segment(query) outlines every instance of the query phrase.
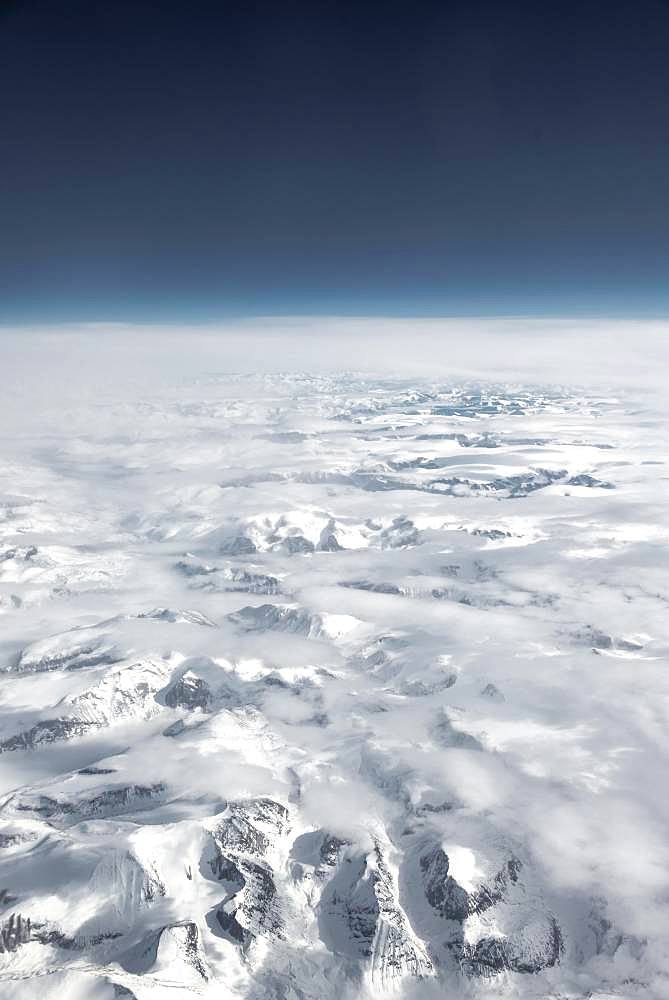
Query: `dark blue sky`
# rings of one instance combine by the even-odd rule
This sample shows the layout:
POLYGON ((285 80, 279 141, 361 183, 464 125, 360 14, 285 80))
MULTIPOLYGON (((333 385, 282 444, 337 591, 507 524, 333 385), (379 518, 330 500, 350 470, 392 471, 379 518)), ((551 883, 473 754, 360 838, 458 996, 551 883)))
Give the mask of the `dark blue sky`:
POLYGON ((427 314, 490 313, 665 314, 669 312, 669 3, 656 0, 369 2, 350 2, 186 3, 94 0, 6 2, 0 4, 0 322, 65 320, 202 320, 237 314, 309 312, 427 314))

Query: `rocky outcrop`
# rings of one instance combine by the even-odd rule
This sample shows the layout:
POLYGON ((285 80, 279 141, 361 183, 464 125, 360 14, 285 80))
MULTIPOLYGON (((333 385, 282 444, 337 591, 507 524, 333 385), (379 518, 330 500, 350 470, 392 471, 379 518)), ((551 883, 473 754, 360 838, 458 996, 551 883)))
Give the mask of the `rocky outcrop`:
POLYGON ((136 617, 141 620, 153 620, 171 623, 179 623, 194 624, 209 627, 216 627, 215 622, 198 612, 191 610, 177 610, 161 607, 144 612, 138 613, 136 617))
POLYGON ((431 907, 438 912, 441 917, 447 920, 463 923, 472 911, 468 893, 449 875, 449 860, 442 848, 437 846, 423 855, 420 859, 420 866, 423 877, 426 898, 431 907))
POLYGON ((342 858, 343 841, 332 840, 324 842, 326 864, 336 864, 335 871, 323 891, 319 905, 319 923, 322 940, 331 950, 345 958, 358 961, 375 987, 383 989, 394 988, 406 977, 420 978, 433 974, 432 964, 422 944, 415 935, 399 902, 395 881, 380 844, 376 843, 371 853, 349 852, 342 858))
POLYGON ((265 604, 258 606, 248 606, 227 616, 234 624, 248 632, 281 631, 311 637, 319 637, 322 633, 322 621, 320 616, 313 614, 302 608, 269 604, 265 604))
POLYGON ((476 497, 493 496, 510 499, 522 498, 543 489, 563 479, 567 474, 566 470, 535 469, 529 472, 506 477, 499 477, 492 480, 482 481, 458 477, 454 477, 432 480, 425 489, 447 495, 476 497))
POLYGON ((56 798, 40 793, 26 794, 11 802, 15 810, 20 813, 30 813, 58 825, 78 822, 82 819, 107 817, 150 808, 155 806, 166 798, 167 787, 162 781, 149 785, 130 784, 107 787, 95 793, 68 798, 63 796, 56 798))
POLYGON ((317 547, 319 551, 332 552, 341 551, 343 547, 337 538, 336 523, 332 517, 321 531, 317 547))
MULTIPOLYGON (((184 965, 186 974, 192 970, 196 979, 208 980, 209 974, 202 947, 199 930, 196 923, 192 921, 185 921, 164 927, 159 934, 156 956, 156 964, 172 969, 176 966, 184 965)), ((187 975, 185 978, 194 978, 187 975)))
POLYGON ((339 863, 343 851, 349 846, 350 842, 328 833, 324 837, 319 850, 319 858, 321 865, 327 868, 333 868, 339 863))
POLYGON ((630 653, 637 652, 643 649, 643 643, 633 638, 626 639, 621 637, 617 638, 591 625, 586 625, 572 633, 571 638, 578 645, 589 646, 594 652, 619 650, 630 653))
POLYGON ((21 914, 12 914, 0 924, 0 954, 14 951, 22 945, 27 943, 31 938, 31 922, 30 917, 24 919, 21 914))
POLYGON ((505 936, 484 936, 475 945, 466 947, 463 960, 463 969, 467 974, 480 976, 491 976, 505 971, 534 974, 555 965, 559 960, 563 950, 562 934, 555 918, 550 915, 542 913, 529 913, 520 928, 505 936))
POLYGON ((570 478, 567 482, 567 485, 572 486, 580 486, 590 488, 597 488, 610 490, 615 489, 614 483, 600 480, 588 474, 580 474, 570 478))
POLYGON ((166 893, 165 885, 153 865, 148 866, 141 863, 129 850, 119 849, 105 853, 91 875, 91 889, 109 904, 112 904, 121 921, 132 919, 133 912, 143 905, 164 897, 166 893))
POLYGON ((247 951, 259 935, 279 938, 283 936, 283 925, 281 917, 281 909, 272 870, 267 864, 246 858, 226 859, 223 854, 211 868, 226 889, 227 894, 215 911, 214 918, 221 932, 247 951))
POLYGON ((400 515, 393 520, 391 524, 380 532, 379 539, 381 548, 386 548, 395 549, 399 548, 412 547, 419 544, 420 538, 419 533, 414 524, 409 518, 404 515, 400 515))
POLYGON ((33 749, 42 744, 79 737, 99 728, 112 725, 116 722, 150 717, 161 710, 154 696, 161 689, 170 670, 170 665, 163 660, 143 660, 123 668, 111 671, 97 684, 77 695, 65 699, 58 705, 66 710, 59 717, 42 720, 31 727, 0 742, 0 752, 33 749))
POLYGON ((81 737, 102 724, 91 720, 70 719, 65 718, 48 720, 39 723, 27 730, 10 737, 0 742, 0 753, 21 750, 30 750, 41 744, 81 737))
POLYGON ((398 586, 390 583, 376 582, 364 580, 353 580, 351 581, 341 581, 340 586, 351 589, 355 589, 377 593, 392 595, 402 595, 402 590, 398 586))
POLYGON ((522 864, 517 857, 511 856, 490 880, 481 883, 475 888, 466 889, 451 875, 448 855, 439 844, 422 853, 419 863, 427 902, 444 922, 444 940, 451 953, 459 962, 463 972, 471 976, 490 976, 505 971, 535 973, 553 966, 559 961, 563 948, 562 935, 557 921, 539 897, 522 882, 522 864))
POLYGON ((223 816, 211 830, 212 843, 210 853, 203 860, 204 873, 221 883, 227 893, 210 916, 210 926, 214 932, 227 937, 248 953, 258 936, 281 938, 283 934, 283 923, 274 874, 269 859, 288 827, 288 812, 283 805, 271 799, 261 798, 230 803, 223 816))
POLYGON ((277 595, 281 589, 280 582, 276 577, 241 567, 225 569, 218 574, 214 582, 207 581, 212 585, 206 589, 212 589, 243 593, 252 593, 262 595, 277 595))
POLYGON ((311 553, 315 551, 315 544, 300 533, 286 535, 283 539, 276 539, 272 538, 268 539, 274 550, 282 551, 290 555, 311 553))
POLYGON ((198 709, 206 712, 211 704, 213 696, 209 686, 206 681, 191 670, 187 670, 177 681, 168 688, 164 695, 165 703, 172 708, 185 708, 191 711, 198 709))
POLYGON ((246 853, 256 856, 265 855, 277 839, 288 829, 288 811, 285 806, 269 798, 258 798, 230 803, 224 817, 218 822, 213 831, 213 836, 222 849, 246 853))
POLYGON ((31 644, 24 648, 13 665, 0 668, 6 672, 31 673, 58 670, 74 670, 117 663, 123 658, 124 654, 112 636, 106 632, 87 628, 81 628, 58 634, 31 644))
POLYGON ((11 830, 3 830, 0 834, 0 849, 9 849, 20 846, 25 843, 34 842, 37 838, 37 834, 33 831, 11 830))
POLYGON ((255 543, 244 534, 241 533, 227 539, 221 544, 220 551, 223 554, 237 556, 254 554, 257 550, 255 543))
POLYGON ((124 954, 119 963, 129 972, 140 976, 150 971, 153 978, 187 986, 196 986, 209 979, 209 971, 203 950, 199 928, 194 921, 186 920, 164 926, 150 933, 137 945, 124 954))

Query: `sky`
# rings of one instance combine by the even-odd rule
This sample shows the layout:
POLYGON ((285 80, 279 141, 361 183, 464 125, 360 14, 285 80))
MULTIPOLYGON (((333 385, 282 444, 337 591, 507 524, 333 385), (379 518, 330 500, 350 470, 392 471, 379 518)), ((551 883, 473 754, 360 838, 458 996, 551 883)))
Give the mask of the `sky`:
POLYGON ((140 0, 5 0, 0 6, 0 324, 108 321, 189 323, 258 315, 516 315, 665 317, 669 310, 669 5, 665 0, 567 0, 557 3, 487 0, 384 2, 151 3, 140 0))

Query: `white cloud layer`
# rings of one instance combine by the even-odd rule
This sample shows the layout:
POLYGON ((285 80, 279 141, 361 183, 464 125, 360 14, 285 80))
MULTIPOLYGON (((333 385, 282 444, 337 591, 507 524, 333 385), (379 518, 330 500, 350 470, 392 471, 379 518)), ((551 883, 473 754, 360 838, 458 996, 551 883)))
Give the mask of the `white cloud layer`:
POLYGON ((70 365, 82 366, 86 376, 98 382, 117 374, 129 380, 145 375, 199 373, 204 367, 221 372, 300 370, 325 372, 345 370, 435 376, 503 374, 505 378, 535 378, 545 381, 594 382, 608 379, 632 381, 641 386, 663 386, 669 355, 669 322, 660 320, 566 319, 515 317, 431 318, 307 317, 259 318, 208 325, 154 325, 98 324, 45 327, 0 328, 0 358, 4 370, 21 379, 67 371, 70 365))
POLYGON ((216 329, 96 328, 6 331, 0 335, 5 407, 0 454, 0 876, 0 990, 15 998, 180 998, 497 997, 550 998, 669 997, 669 808, 661 791, 669 762, 669 720, 665 370, 666 326, 622 321, 281 319, 251 321, 216 329))

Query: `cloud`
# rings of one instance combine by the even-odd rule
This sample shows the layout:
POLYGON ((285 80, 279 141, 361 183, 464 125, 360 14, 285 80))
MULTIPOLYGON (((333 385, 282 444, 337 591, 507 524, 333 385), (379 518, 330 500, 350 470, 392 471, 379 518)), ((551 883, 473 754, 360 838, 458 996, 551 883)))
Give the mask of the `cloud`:
MULTIPOLYGON (((565 939, 564 964, 531 982, 544 991, 624 990, 631 976, 653 984, 666 974, 667 816, 660 794, 667 755, 666 600, 662 545, 669 539, 663 484, 666 422, 660 410, 666 331, 661 323, 530 320, 409 320, 306 318, 256 320, 216 327, 98 327, 2 331, 0 353, 4 382, 0 570, 3 688, 0 729, 3 741, 29 731, 45 744, 0 754, 3 824, 49 834, 70 866, 51 868, 36 839, 0 855, 1 880, 37 918, 55 919, 49 900, 58 890, 71 930, 90 917, 63 889, 79 858, 133 846, 137 831, 167 894, 131 915, 136 937, 170 919, 197 919, 219 981, 232 990, 250 974, 231 944, 209 936, 207 917, 227 892, 207 874, 208 831, 230 801, 253 796, 276 798, 289 809, 290 823, 260 862, 273 866, 286 920, 304 956, 273 940, 264 969, 281 971, 308 996, 314 963, 327 972, 320 996, 344 996, 342 965, 319 938, 319 829, 351 841, 354 856, 385 846, 386 901, 401 897, 407 920, 437 961, 449 928, 427 900, 419 863, 423 850, 446 845, 472 859, 475 875, 489 888, 515 858, 522 863, 517 897, 468 929, 473 935, 520 924, 519 941, 554 913, 565 939), (76 670, 52 661, 31 675, 15 671, 20 649, 53 635, 52 651, 88 640, 76 670), (105 814, 107 783, 140 790, 142 811, 105 814), (510 383, 478 399, 451 382, 453 375, 510 383), (114 662, 96 658, 95 629, 110 637, 114 662), (281 610, 232 616, 242 608, 277 603, 281 610), (291 865, 294 840, 307 834, 300 865, 291 865), (67 804, 54 822, 43 812, 59 797, 67 804), (187 667, 191 685, 169 699, 187 667), (9 799, 16 789, 42 813, 9 799)), ((338 892, 374 920, 373 881, 360 857, 337 870, 338 892)), ((456 980, 452 995, 499 995, 501 980, 456 980)), ((433 987, 420 982, 402 995, 431 997, 433 987)), ((39 645, 22 662, 39 662, 39 645)))
POLYGON ((508 317, 451 318, 325 317, 265 317, 207 325, 148 325, 98 324, 0 329, 0 362, 7 386, 48 387, 50 392, 99 392, 115 388, 156 385, 156 380, 199 375, 208 372, 357 371, 399 376, 499 378, 577 384, 625 384, 662 389, 669 357, 669 321, 508 317))

